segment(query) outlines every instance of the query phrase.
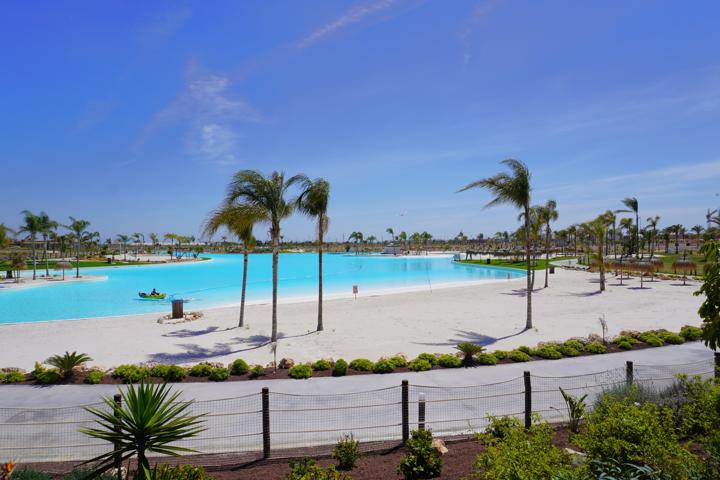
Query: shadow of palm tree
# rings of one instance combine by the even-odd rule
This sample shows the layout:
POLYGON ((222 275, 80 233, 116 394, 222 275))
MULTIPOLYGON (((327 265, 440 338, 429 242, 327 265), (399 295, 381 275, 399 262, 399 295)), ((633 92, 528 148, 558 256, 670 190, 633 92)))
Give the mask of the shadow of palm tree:
POLYGON ((499 341, 520 335, 528 330, 523 329, 523 330, 501 337, 493 337, 475 332, 463 330, 456 330, 457 336, 444 342, 413 342, 416 344, 430 346, 441 346, 458 345, 459 343, 468 342, 483 346, 491 345, 499 341))
POLYGON ((161 335, 165 337, 183 338, 194 337, 216 332, 220 329, 216 326, 212 326, 206 328, 202 330, 194 330, 184 329, 178 330, 161 335))
POLYGON ((602 293, 600 290, 594 290, 590 292, 572 293, 568 293, 568 295, 578 297, 588 297, 598 295, 602 293))

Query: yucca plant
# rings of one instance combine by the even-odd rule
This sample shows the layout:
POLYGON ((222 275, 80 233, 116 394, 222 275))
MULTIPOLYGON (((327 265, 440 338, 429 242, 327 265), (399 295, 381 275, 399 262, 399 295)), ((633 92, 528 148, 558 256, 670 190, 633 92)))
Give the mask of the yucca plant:
POLYGON ((55 355, 47 359, 45 363, 58 369, 65 379, 72 377, 75 368, 79 367, 93 359, 86 354, 74 352, 70 353, 66 351, 63 355, 55 355))
POLYGON ((171 445, 175 442, 196 436, 206 429, 201 426, 204 415, 191 415, 187 412, 193 401, 178 401, 181 392, 174 392, 165 384, 150 384, 140 383, 137 387, 131 384, 125 393, 121 390, 122 401, 120 406, 110 396, 102 399, 108 409, 85 407, 87 411, 97 417, 98 428, 83 428, 79 431, 91 437, 111 442, 115 445, 114 450, 91 459, 84 463, 98 464, 92 474, 98 474, 111 468, 116 461, 123 462, 137 454, 138 470, 144 472, 150 471, 150 466, 145 453, 152 452, 176 457, 185 452, 196 452, 193 449, 171 445))
POLYGON ((474 363, 474 359, 475 355, 482 353, 485 348, 479 345, 468 342, 463 342, 457 345, 456 349, 463 353, 463 365, 467 367, 468 366, 472 366, 474 363))
POLYGON ((558 387, 566 404, 570 421, 569 426, 571 433, 579 433, 579 425, 581 420, 584 416, 586 409, 585 400, 588 394, 586 394, 579 398, 577 398, 567 393, 560 387, 558 387))

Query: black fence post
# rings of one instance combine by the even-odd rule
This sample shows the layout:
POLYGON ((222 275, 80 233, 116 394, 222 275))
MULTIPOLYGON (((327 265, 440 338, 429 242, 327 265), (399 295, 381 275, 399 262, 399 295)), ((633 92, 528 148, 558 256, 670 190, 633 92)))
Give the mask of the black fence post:
MULTIPOLYGON (((119 442, 114 442, 114 456, 113 465, 117 479, 122 480, 122 473, 121 469, 122 465, 121 458, 121 454, 119 453, 120 447, 119 442)), ((116 408, 114 412, 115 419, 120 418, 120 411, 119 411, 122 406, 122 396, 119 394, 115 394, 113 398, 116 408)), ((120 433, 120 427, 116 426, 114 429, 116 433, 120 433)))
POLYGON ((407 380, 402 380, 401 389, 401 399, 402 421, 402 439, 403 443, 407 442, 409 438, 409 385, 407 380))
POLYGON ((529 371, 525 371, 524 374, 525 401, 525 407, 524 411, 525 421, 525 428, 528 429, 531 427, 532 421, 532 394, 531 377, 529 371))
POLYGON ((715 351, 714 354, 715 375, 715 379, 720 379, 720 352, 715 351))
POLYGON ((632 386, 632 385, 634 381, 634 365, 632 361, 627 361, 626 364, 626 383, 628 387, 632 386))
POLYGON ((262 418, 263 452, 263 458, 266 459, 270 457, 271 444, 270 435, 270 422, 269 399, 269 389, 265 386, 262 390, 262 418))
POLYGON ((426 402, 424 393, 419 393, 418 398, 418 430, 425 430, 426 408, 426 402))

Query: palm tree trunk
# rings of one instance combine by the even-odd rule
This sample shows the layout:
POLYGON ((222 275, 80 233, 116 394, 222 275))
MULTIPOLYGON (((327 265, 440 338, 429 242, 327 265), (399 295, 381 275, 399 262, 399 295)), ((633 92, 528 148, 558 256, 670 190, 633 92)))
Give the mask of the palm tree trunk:
POLYGON ((244 327, 244 313, 246 294, 247 273, 248 265, 248 251, 246 246, 243 252, 243 274, 241 296, 241 303, 240 310, 238 327, 244 327))
POLYGON ((278 267, 279 245, 279 225, 273 225, 272 230, 272 323, 271 342, 277 342, 277 304, 278 282, 278 267))
POLYGON ((319 219, 318 246, 318 261, 319 269, 318 292, 318 318, 317 331, 324 331, 323 320, 323 270, 322 265, 323 243, 323 226, 324 220, 322 216, 319 219))
POLYGON ((32 249, 33 269, 33 280, 37 279, 36 278, 36 250, 35 239, 31 237, 32 245, 32 249))
POLYGON ((527 297, 526 295, 527 305, 526 329, 532 329, 532 295, 531 272, 531 263, 530 240, 530 220, 529 205, 525 205, 525 243, 527 270, 527 297))
POLYGON ((45 277, 49 277, 49 269, 48 248, 48 243, 47 236, 45 235, 43 236, 44 244, 44 254, 46 273, 45 277))
POLYGON ((598 251, 598 261, 600 273, 600 290, 601 292, 605 290, 605 269, 603 253, 603 242, 599 242, 598 251))
POLYGON ((80 258, 80 249, 81 245, 80 238, 78 235, 78 238, 76 250, 76 278, 80 278, 79 272, 80 258))
POLYGON ((546 231, 546 243, 545 247, 546 251, 546 256, 545 277, 545 281, 544 288, 548 287, 549 264, 549 259, 550 237, 550 231, 549 226, 548 224, 546 231))

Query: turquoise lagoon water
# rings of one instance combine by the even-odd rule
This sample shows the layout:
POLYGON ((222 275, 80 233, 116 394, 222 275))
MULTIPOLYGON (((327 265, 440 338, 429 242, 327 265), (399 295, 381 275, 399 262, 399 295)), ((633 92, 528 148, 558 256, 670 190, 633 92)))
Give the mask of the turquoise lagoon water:
MULTIPOLYGON (((69 283, 22 289, 0 289, 0 324, 126 315, 153 312, 170 312, 169 299, 164 301, 141 300, 136 293, 155 289, 182 298, 191 298, 186 310, 239 303, 242 274, 242 255, 223 255, 208 255, 212 261, 194 263, 83 269, 80 274, 108 277, 103 281, 69 283)), ((358 285, 360 293, 389 288, 429 287, 445 283, 502 279, 523 276, 523 271, 491 267, 464 266, 453 263, 451 257, 394 257, 327 254, 323 256, 324 270, 324 290, 327 295, 352 293, 352 285, 358 285)), ((279 296, 281 300, 315 295, 317 288, 317 254, 281 254, 279 262, 279 296)), ((271 299, 271 254, 253 254, 249 259, 247 298, 250 302, 265 301, 271 299)))

